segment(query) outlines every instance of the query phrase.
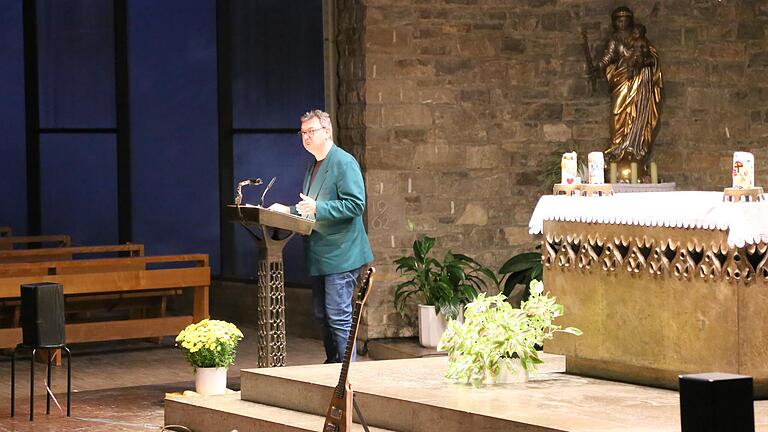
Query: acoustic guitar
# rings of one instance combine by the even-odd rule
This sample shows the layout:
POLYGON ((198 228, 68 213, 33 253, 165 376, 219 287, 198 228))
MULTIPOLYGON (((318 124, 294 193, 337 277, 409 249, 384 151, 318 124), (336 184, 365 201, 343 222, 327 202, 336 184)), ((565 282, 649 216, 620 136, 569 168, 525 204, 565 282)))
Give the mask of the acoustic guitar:
POLYGON ((371 287, 372 279, 375 269, 371 266, 360 281, 355 297, 355 303, 350 331, 338 383, 334 390, 325 419, 322 432, 347 432, 352 430, 352 416, 353 393, 348 380, 348 372, 352 353, 360 320, 362 309, 371 287))

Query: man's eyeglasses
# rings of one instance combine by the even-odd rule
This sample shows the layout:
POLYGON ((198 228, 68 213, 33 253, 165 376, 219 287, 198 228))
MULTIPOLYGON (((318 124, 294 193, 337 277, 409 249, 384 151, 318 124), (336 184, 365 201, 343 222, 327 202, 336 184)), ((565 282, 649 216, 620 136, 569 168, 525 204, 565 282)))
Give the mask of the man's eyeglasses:
POLYGON ((311 129, 304 131, 302 131, 298 132, 298 135, 305 138, 312 138, 318 131, 326 129, 324 128, 314 128, 316 129, 311 129))

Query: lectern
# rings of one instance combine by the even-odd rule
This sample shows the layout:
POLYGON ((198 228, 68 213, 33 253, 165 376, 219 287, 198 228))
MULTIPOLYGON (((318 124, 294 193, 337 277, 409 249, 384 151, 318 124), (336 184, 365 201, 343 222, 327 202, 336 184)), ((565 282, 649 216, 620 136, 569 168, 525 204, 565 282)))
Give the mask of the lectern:
POLYGON ((242 224, 255 240, 259 253, 257 307, 257 325, 259 352, 258 359, 258 367, 266 367, 285 366, 286 341, 285 330, 285 301, 283 251, 284 246, 295 234, 306 235, 311 233, 315 221, 300 216, 283 213, 256 206, 246 205, 228 205, 226 212, 228 220, 242 224))

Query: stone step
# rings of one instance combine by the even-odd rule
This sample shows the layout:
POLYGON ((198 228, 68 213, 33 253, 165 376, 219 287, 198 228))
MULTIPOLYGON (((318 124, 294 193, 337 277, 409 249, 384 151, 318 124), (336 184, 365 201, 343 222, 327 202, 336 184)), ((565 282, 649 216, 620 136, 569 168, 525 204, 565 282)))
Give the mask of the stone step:
MULTIPOLYGON (((556 429, 517 422, 509 416, 510 406, 505 399, 524 397, 527 386, 536 386, 538 381, 551 380, 565 370, 564 356, 545 354, 541 357, 545 362, 527 384, 498 384, 475 389, 468 385, 450 382, 443 377, 447 367, 447 357, 438 357, 353 363, 350 368, 350 382, 363 414, 369 425, 400 431, 424 432, 439 431, 444 432, 505 430, 510 431, 551 431, 556 429)), ((303 365, 289 368, 245 369, 241 371, 241 398, 246 401, 317 415, 325 415, 333 389, 337 384, 340 365, 303 365)))
MULTIPOLYGON (((234 430, 241 432, 317 432, 322 430, 324 416, 315 415, 241 400, 239 391, 234 393, 218 396, 169 397, 165 399, 165 425, 182 425, 196 432, 230 432, 234 430)), ((363 426, 354 423, 352 430, 356 432, 363 431, 363 426)), ((386 429, 371 427, 370 432, 391 432, 386 429)))

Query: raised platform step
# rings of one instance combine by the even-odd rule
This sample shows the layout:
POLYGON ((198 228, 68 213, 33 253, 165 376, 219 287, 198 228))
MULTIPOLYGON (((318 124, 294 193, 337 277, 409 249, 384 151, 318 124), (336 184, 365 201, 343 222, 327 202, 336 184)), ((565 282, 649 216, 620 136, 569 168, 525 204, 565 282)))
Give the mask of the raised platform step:
MULTIPOLYGON (((314 415, 241 400, 239 391, 231 394, 215 396, 170 397, 165 400, 165 425, 183 425, 195 432, 230 432, 234 430, 242 432, 317 432, 322 430, 324 416, 314 415)), ((371 427, 370 432, 393 432, 386 429, 371 427)), ((356 432, 363 431, 363 426, 354 423, 352 430, 356 432)))
MULTIPOLYGON (((425 432, 439 430, 443 432, 501 430, 550 431, 549 426, 538 428, 527 425, 523 428, 515 429, 516 420, 506 418, 510 414, 508 396, 522 397, 529 385, 539 387, 544 383, 559 382, 565 376, 557 373, 565 370, 564 356, 543 354, 544 362, 539 373, 533 375, 530 384, 497 385, 476 389, 468 385, 449 382, 443 376, 447 367, 447 357, 441 357, 354 363, 350 369, 350 381, 363 414, 370 425, 401 431, 425 432)), ((317 415, 325 414, 329 397, 338 379, 339 365, 313 365, 287 368, 247 369, 241 371, 241 383, 242 399, 254 402, 317 415)))

